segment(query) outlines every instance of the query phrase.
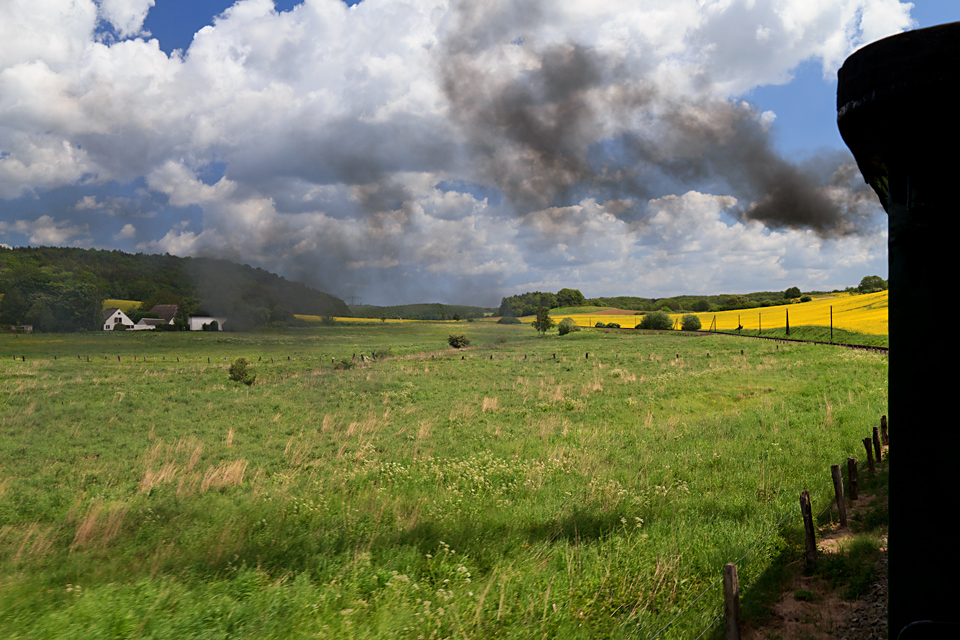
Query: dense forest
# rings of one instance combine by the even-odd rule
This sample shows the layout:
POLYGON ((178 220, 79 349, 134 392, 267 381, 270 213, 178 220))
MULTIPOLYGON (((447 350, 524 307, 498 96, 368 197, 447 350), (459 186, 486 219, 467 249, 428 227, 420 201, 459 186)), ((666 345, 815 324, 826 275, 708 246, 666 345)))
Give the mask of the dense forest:
POLYGON ((10 249, 0 248, 0 325, 30 324, 37 331, 58 331, 97 330, 102 324, 101 308, 104 299, 122 299, 143 301, 141 315, 155 304, 178 304, 189 313, 229 317, 230 330, 245 330, 265 324, 291 321, 294 314, 350 316, 350 311, 342 300, 260 269, 223 260, 204 258, 182 258, 169 255, 128 254, 124 252, 47 247, 24 247, 10 249))

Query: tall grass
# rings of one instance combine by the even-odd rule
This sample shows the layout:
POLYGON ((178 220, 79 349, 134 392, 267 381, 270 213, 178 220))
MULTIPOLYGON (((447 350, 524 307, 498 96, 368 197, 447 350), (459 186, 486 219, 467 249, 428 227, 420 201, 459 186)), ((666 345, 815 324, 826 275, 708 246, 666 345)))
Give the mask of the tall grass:
MULTIPOLYGON (((463 325, 474 347, 457 351, 445 348, 450 326, 440 323, 373 323, 258 334, 100 334, 0 337, 3 352, 27 357, 0 362, 0 635, 7 637, 516 637, 649 637, 677 614, 793 507, 799 490, 821 485, 828 467, 855 451, 862 433, 886 410, 886 358, 809 345, 784 345, 720 336, 694 338, 591 332, 539 340, 529 326, 463 325), (236 357, 246 357, 258 376, 251 387, 228 381, 227 368, 236 357), (391 358, 361 362, 359 356, 390 348, 391 358), (334 362, 356 356, 356 367, 337 371, 334 362)), ((660 637, 685 638, 700 632, 715 614, 720 594, 714 589, 660 637)), ((774 534, 745 559, 739 571, 743 585, 762 573, 785 542, 774 534)))

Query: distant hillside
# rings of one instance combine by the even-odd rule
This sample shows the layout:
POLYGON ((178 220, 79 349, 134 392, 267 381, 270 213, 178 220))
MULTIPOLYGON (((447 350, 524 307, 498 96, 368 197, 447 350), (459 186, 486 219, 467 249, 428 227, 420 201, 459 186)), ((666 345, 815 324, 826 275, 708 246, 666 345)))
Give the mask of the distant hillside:
POLYGON ((423 320, 449 320, 458 317, 464 319, 484 317, 485 313, 491 313, 495 310, 481 307, 458 305, 448 305, 437 303, 425 303, 421 304, 413 304, 389 306, 359 305, 350 307, 355 317, 372 318, 395 318, 423 320))
POLYGON ((291 320, 295 314, 350 316, 350 311, 342 300, 263 270, 223 260, 203 258, 183 258, 167 255, 128 254, 123 252, 66 248, 26 247, 0 250, 0 324, 32 324, 37 331, 56 331, 95 330, 101 326, 101 304, 104 299, 112 298, 143 301, 148 308, 157 303, 177 303, 189 311, 230 317, 232 329, 243 330, 267 323, 291 320))

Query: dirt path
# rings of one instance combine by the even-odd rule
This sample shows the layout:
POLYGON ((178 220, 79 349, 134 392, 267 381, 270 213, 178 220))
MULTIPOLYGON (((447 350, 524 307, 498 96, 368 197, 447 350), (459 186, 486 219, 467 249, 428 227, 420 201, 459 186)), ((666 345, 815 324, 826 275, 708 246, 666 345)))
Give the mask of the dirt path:
MULTIPOLYGON (((781 594, 781 599, 771 607, 771 617, 768 623, 758 628, 745 626, 742 632, 743 640, 874 640, 887 638, 887 571, 886 536, 884 532, 881 554, 875 568, 875 573, 867 592, 854 602, 846 601, 840 596, 845 585, 833 587, 829 581, 817 576, 803 576, 801 569, 802 558, 796 561, 795 576, 781 594)), ((818 556, 822 562, 831 554, 835 554, 854 537, 855 533, 848 527, 835 526, 818 532, 818 556)), ((861 495, 859 500, 848 506, 848 519, 852 520, 859 514, 864 514, 877 498, 871 495, 861 495)))

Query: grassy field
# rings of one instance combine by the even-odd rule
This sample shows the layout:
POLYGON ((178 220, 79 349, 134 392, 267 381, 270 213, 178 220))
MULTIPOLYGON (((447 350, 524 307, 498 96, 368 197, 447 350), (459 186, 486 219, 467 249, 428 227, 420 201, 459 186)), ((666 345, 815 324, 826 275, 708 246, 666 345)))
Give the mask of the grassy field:
MULTIPOLYGON (((9 638, 485 638, 649 638, 689 606, 660 638, 693 638, 714 619, 722 600, 716 581, 724 563, 736 560, 745 592, 788 542, 776 532, 754 547, 796 505, 800 489, 816 489, 829 479, 828 467, 859 451, 859 441, 886 411, 887 357, 824 346, 773 343, 726 336, 587 331, 542 339, 527 325, 380 322, 255 334, 130 332, 0 337, 0 637, 9 638), (257 381, 251 386, 229 381, 226 369, 238 356, 250 361, 257 381), (448 333, 466 333, 473 345, 462 352, 446 348, 448 333)), ((825 489, 813 496, 820 508, 829 500, 825 489)))

